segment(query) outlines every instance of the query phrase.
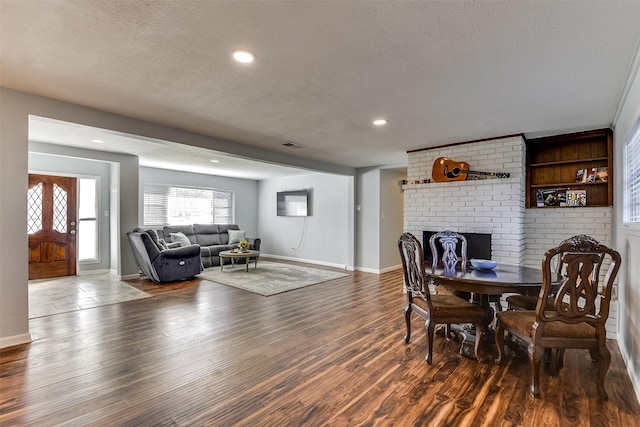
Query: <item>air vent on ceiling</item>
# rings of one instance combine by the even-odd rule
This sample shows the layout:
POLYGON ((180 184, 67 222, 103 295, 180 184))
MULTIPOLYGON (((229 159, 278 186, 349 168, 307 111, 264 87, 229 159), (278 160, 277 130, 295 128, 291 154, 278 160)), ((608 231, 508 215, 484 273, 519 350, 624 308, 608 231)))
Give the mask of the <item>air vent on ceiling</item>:
POLYGON ((293 142, 288 141, 281 144, 282 145, 289 148, 302 148, 304 147, 300 145, 293 142))

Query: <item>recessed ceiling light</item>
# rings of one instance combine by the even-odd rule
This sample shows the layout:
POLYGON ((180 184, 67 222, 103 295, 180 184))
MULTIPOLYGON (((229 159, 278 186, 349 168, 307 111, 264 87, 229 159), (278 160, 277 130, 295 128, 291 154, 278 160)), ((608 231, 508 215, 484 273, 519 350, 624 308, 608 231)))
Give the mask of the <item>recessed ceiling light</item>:
POLYGON ((103 143, 106 141, 99 139, 92 139, 91 142, 98 143, 102 144, 103 143))
POLYGON ((377 119, 373 121, 373 123, 374 125, 379 126, 385 125, 387 124, 387 120, 385 119, 377 119))
POLYGON ((254 54, 250 52, 242 50, 238 50, 233 52, 232 56, 237 62, 246 63, 250 63, 254 62, 255 58, 254 54))
POLYGON ((209 161, 213 163, 217 163, 220 161, 218 160, 213 159, 209 161))

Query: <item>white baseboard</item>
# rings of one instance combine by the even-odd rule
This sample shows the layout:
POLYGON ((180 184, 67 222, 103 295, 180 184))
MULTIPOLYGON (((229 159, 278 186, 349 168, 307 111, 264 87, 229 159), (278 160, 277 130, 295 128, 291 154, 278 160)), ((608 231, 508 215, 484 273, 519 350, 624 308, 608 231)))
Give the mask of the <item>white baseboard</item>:
POLYGON ((98 270, 92 270, 80 271, 76 274, 79 276, 84 276, 91 275, 102 274, 111 273, 111 270, 107 269, 100 269, 98 270))
POLYGON ((331 267, 344 269, 350 271, 354 271, 353 266, 348 266, 341 264, 325 262, 321 261, 304 259, 284 256, 261 253, 261 257, 266 257, 276 259, 301 262, 331 267))
POLYGON ((401 264, 398 265, 389 267, 388 267, 381 269, 375 269, 360 267, 356 267, 356 271, 358 271, 376 274, 381 274, 397 270, 402 268, 401 264))
POLYGON ((33 341, 32 337, 30 333, 24 333, 26 334, 14 335, 16 336, 6 337, 0 338, 0 348, 6 348, 18 345, 30 343, 33 341))
POLYGON ((139 274, 129 274, 131 275, 117 276, 118 280, 133 280, 141 278, 146 278, 146 276, 143 276, 139 274))
POLYGON ((359 267, 348 266, 340 264, 313 260, 304 259, 292 257, 262 253, 261 256, 270 258, 277 259, 292 261, 296 261, 325 266, 344 269, 348 271, 359 271, 363 272, 377 274, 381 274, 403 268, 401 264, 395 266, 387 267, 383 269, 374 269, 359 267))

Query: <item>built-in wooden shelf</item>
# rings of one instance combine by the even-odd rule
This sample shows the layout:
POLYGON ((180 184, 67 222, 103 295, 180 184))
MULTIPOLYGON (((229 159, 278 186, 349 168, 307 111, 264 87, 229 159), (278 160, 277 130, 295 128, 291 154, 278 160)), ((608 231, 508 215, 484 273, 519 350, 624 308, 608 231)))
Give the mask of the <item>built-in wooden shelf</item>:
POLYGON ((586 191, 587 207, 613 206, 613 134, 611 129, 601 129, 595 130, 526 140, 526 188, 526 208, 536 208, 536 194, 538 190, 559 188, 582 189, 586 191), (606 182, 575 182, 578 169, 607 168, 608 177, 606 182))
POLYGON ((535 167, 550 166, 566 164, 580 163, 589 162, 599 162, 608 160, 608 157, 598 157, 600 158, 578 159, 572 160, 556 161, 552 162, 540 163, 530 164, 529 167, 535 167))

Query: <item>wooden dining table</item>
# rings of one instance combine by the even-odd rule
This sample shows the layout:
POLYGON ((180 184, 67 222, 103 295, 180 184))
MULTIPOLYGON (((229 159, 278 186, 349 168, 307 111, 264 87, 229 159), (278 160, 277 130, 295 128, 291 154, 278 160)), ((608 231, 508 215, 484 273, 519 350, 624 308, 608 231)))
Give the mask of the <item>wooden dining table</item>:
MULTIPOLYGON (((493 330, 491 326, 495 313, 489 302, 489 296, 500 296, 504 294, 515 294, 538 295, 542 285, 542 270, 536 268, 499 263, 493 270, 484 270, 476 269, 469 265, 463 268, 447 269, 441 267, 434 269, 426 269, 430 285, 439 286, 445 286, 458 291, 470 292, 472 301, 485 310, 484 322, 485 332, 481 345, 481 353, 483 361, 493 360, 497 352, 495 345, 493 330)), ((474 358, 475 330, 467 325, 451 325, 452 329, 456 333, 463 337, 460 353, 464 356, 474 358)), ((554 272, 553 283, 557 285, 561 283, 562 277, 554 272)), ((440 330, 439 335, 444 334, 440 330)))

